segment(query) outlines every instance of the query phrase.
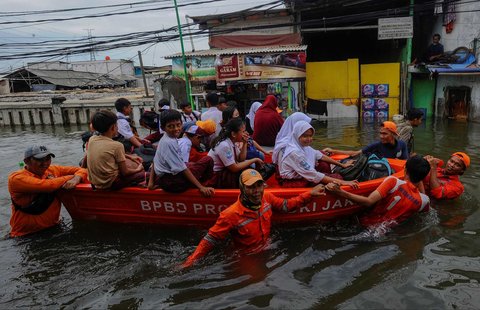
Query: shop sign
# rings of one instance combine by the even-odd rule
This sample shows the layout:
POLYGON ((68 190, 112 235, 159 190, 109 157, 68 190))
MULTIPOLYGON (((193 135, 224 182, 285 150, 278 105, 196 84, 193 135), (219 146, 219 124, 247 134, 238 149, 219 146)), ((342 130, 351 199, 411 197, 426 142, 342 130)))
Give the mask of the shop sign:
POLYGON ((305 71, 306 57, 305 52, 284 52, 286 53, 264 54, 248 54, 243 56, 243 66, 242 70, 243 74, 243 79, 293 79, 300 78, 304 79, 306 75, 305 71))
POLYGON ((413 38, 413 19, 412 15, 407 17, 385 18, 378 19, 378 40, 396 39, 409 38, 413 38))
MULTIPOLYGON (((214 80, 216 79, 215 62, 215 56, 206 56, 204 57, 191 57, 187 58, 186 66, 187 68, 187 73, 190 81, 199 81, 214 80)), ((183 61, 181 57, 172 59, 172 75, 180 78, 184 80, 184 72, 183 61)))
POLYGON ((223 56, 219 56, 219 62, 217 67, 218 79, 222 80, 226 79, 237 78, 239 77, 239 73, 238 56, 236 55, 221 55, 223 56))

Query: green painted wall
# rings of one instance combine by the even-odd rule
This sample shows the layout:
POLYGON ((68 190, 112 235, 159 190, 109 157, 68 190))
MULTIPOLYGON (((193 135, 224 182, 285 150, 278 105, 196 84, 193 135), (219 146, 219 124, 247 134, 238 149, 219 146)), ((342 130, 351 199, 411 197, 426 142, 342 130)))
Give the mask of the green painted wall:
POLYGON ((435 80, 425 79, 415 79, 415 77, 412 81, 413 95, 413 101, 411 106, 415 108, 425 108, 427 112, 427 117, 432 116, 433 112, 435 89, 435 80))

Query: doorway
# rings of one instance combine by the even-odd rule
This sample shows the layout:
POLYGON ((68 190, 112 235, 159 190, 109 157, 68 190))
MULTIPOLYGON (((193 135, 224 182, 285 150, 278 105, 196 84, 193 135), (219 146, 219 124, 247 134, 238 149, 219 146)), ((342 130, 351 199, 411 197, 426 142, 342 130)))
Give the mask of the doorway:
POLYGON ((445 114, 448 118, 462 120, 468 120, 469 113, 471 100, 471 87, 462 86, 460 87, 446 87, 445 92, 446 103, 445 106, 445 114))

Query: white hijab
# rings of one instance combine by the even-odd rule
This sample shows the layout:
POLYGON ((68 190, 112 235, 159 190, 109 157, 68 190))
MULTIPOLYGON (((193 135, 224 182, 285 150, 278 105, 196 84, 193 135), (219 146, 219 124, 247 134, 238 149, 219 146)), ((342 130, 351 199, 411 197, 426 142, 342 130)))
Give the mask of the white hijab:
POLYGON ((278 164, 280 159, 280 154, 288 144, 292 134, 294 126, 297 122, 304 121, 310 123, 312 119, 304 113, 300 112, 296 112, 291 115, 287 117, 280 130, 276 137, 275 144, 272 156, 272 162, 278 164))
POLYGON ((307 130, 312 129, 315 135, 315 130, 310 124, 305 121, 299 121, 294 125, 293 129, 293 133, 290 138, 290 140, 284 151, 282 159, 286 158, 290 154, 293 152, 303 153, 310 167, 315 167, 315 160, 316 152, 312 147, 308 146, 302 146, 299 141, 300 136, 306 132, 307 130))
POLYGON ((247 116, 249 120, 250 126, 252 129, 253 131, 254 129, 254 121, 255 115, 257 111, 262 104, 261 102, 256 101, 254 102, 253 102, 250 108, 249 112, 247 116))

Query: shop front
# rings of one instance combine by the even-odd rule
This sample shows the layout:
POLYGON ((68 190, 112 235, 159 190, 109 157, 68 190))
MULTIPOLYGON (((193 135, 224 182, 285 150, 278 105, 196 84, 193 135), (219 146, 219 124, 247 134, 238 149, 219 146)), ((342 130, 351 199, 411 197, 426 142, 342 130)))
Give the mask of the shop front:
MULTIPOLYGON (((187 74, 193 88, 193 96, 199 110, 205 107, 202 98, 208 91, 217 91, 229 101, 235 101, 239 110, 243 114, 248 113, 251 104, 256 101, 263 102, 267 94, 276 94, 280 99, 279 105, 284 109, 285 113, 301 110, 304 96, 306 53, 305 55, 306 46, 295 45, 293 46, 259 47, 220 49, 213 49, 186 54, 187 62, 187 74)), ((184 79, 182 56, 177 54, 167 57, 172 59, 172 75, 184 79)))

